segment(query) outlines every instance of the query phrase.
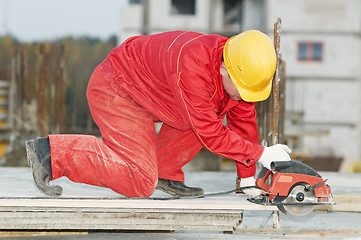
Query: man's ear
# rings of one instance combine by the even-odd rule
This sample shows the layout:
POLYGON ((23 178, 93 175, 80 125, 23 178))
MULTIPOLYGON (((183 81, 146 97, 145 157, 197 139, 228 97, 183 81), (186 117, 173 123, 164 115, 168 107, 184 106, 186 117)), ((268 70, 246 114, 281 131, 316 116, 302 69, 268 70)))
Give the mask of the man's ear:
POLYGON ((226 67, 223 61, 220 67, 220 71, 221 75, 225 75, 228 74, 226 67))

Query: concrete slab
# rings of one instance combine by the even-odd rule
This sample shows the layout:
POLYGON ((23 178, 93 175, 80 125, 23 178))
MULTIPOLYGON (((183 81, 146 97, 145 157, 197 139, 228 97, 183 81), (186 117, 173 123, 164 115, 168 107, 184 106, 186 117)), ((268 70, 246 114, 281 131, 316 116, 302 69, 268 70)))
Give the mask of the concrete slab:
MULTIPOLYGON (((357 212, 322 212, 316 211, 304 217, 287 216, 281 213, 280 222, 281 229, 272 229, 272 217, 270 211, 244 211, 244 221, 236 230, 232 236, 215 231, 209 231, 205 232, 199 231, 178 231, 171 233, 157 233, 153 232, 147 233, 142 232, 130 233, 94 233, 83 235, 73 235, 71 239, 276 239, 361 239, 361 213, 357 212)), ((37 190, 33 183, 30 168, 0 168, 0 197, 45 197, 42 193, 37 190)), ((229 172, 188 172, 186 175, 186 184, 193 186, 199 186, 204 188, 206 192, 214 192, 232 189, 235 187, 235 173, 229 172)), ((359 185, 361 182, 361 174, 350 174, 327 172, 320 173, 325 178, 329 178, 328 183, 335 194, 349 194, 353 196, 357 196, 361 194, 361 189, 359 185)), ((65 178, 61 178, 53 182, 60 185, 64 188, 64 198, 69 197, 104 197, 117 198, 120 196, 111 190, 82 184, 74 183, 65 178)), ((59 236, 50 236, 44 237, 32 237, 27 239, 70 239, 69 237, 59 236)), ((169 196, 157 190, 153 196, 169 196)), ((13 237, 1 239, 17 239, 14 234, 13 237)), ((0 237, 3 236, 0 232, 0 237)))

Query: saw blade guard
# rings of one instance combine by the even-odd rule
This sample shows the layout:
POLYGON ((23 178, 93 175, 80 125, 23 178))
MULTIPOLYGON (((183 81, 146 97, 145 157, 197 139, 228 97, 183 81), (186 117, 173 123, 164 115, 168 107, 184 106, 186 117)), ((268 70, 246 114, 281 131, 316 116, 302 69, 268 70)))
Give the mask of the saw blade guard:
POLYGON ((316 177, 321 178, 321 175, 316 171, 314 169, 303 163, 298 161, 274 161, 272 162, 271 163, 271 169, 273 172, 288 173, 302 174, 316 177))
POLYGON ((270 187, 271 180, 269 178, 272 173, 273 172, 269 170, 266 168, 264 166, 257 176, 256 181, 256 186, 267 192, 269 192, 268 191, 270 187))

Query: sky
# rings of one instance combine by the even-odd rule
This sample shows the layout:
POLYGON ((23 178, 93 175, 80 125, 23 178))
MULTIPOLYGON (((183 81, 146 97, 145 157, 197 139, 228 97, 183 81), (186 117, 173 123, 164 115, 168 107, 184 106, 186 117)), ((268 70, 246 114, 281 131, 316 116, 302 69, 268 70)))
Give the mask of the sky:
POLYGON ((120 16, 121 8, 126 0, 0 0, 0 35, 10 34, 21 41, 28 42, 57 39, 66 36, 81 36, 85 35, 105 39, 114 34, 119 35, 121 30, 120 27, 120 16))

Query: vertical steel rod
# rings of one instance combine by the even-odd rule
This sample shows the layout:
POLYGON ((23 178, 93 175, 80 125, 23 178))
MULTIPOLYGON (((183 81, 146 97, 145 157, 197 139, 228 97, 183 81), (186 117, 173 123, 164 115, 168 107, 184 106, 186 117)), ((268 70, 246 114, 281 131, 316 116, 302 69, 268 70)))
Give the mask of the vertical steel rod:
MULTIPOLYGON (((278 144, 279 142, 279 131, 280 109, 280 102, 279 104, 280 96, 279 98, 280 92, 280 60, 281 62, 280 55, 280 32, 281 20, 279 17, 277 21, 274 25, 274 45, 276 56, 276 68, 272 84, 273 84, 273 96, 272 100, 273 100, 272 123, 272 145, 278 144)), ((273 228, 279 229, 280 225, 279 210, 275 210, 273 213, 274 220, 273 223, 273 228)))
POLYGON ((272 143, 273 145, 279 143, 279 132, 280 110, 280 105, 279 101, 280 89, 280 60, 281 62, 280 55, 280 32, 281 20, 279 17, 277 21, 274 25, 274 45, 276 56, 277 61, 276 64, 276 70, 274 75, 273 84, 273 114, 272 125, 272 143))

